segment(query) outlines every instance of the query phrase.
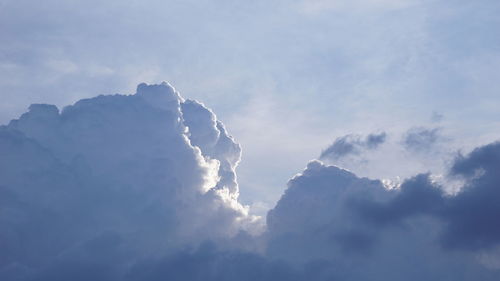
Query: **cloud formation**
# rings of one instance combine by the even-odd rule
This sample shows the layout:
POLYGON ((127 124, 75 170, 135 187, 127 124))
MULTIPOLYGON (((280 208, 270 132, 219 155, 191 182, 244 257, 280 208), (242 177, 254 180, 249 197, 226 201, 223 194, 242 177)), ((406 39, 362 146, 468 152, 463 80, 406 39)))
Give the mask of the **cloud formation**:
POLYGON ((454 248, 475 249, 489 249, 500 244, 500 225, 498 222, 498 214, 500 214, 500 205, 498 204, 500 197, 500 142, 495 142, 475 149, 467 156, 460 155, 456 160, 451 168, 450 175, 462 177, 466 183, 462 192, 456 196, 451 198, 445 216, 448 221, 448 229, 444 237, 444 242, 446 246, 454 248))
POLYGON ((375 149, 386 141, 386 135, 385 131, 380 133, 370 134, 363 139, 360 135, 352 135, 352 134, 337 138, 332 145, 331 145, 323 151, 320 156, 320 159, 324 159, 337 160, 350 155, 355 155, 359 154, 364 150, 371 150, 375 149))
MULTIPOLYGON (((167 82, 157 85, 140 84, 135 95, 100 96, 79 101, 61 111, 53 105, 35 104, 19 118, 0 128, 0 279, 28 281, 89 280, 97 281, 210 280, 337 280, 342 281, 359 280, 498 280, 500 276, 500 228, 498 223, 500 192, 500 142, 479 147, 466 155, 458 154, 449 168, 447 179, 459 179, 464 185, 455 194, 445 193, 447 181, 436 182, 431 173, 419 174, 405 180, 398 186, 389 187, 380 180, 360 177, 350 171, 315 160, 289 181, 287 189, 275 207, 267 213, 266 227, 262 233, 259 219, 249 214, 249 210, 238 201, 239 190, 236 171, 241 155, 241 149, 212 111, 199 102, 184 99, 167 82)), ((386 133, 365 136, 349 135, 338 139, 329 149, 339 155, 368 152, 385 142, 386 133)))
POLYGON ((429 151, 433 145, 437 144, 441 137, 441 133, 439 128, 432 128, 432 129, 421 127, 416 127, 409 129, 406 133, 403 138, 403 144, 406 149, 413 151, 429 151))
POLYGON ((207 239, 214 240, 233 237, 255 219, 248 215, 248 209, 238 202, 238 187, 234 170, 239 161, 241 150, 212 112, 197 102, 184 100, 169 84, 139 85, 135 95, 114 95, 82 100, 60 111, 53 105, 33 104, 29 111, 0 129, 0 191, 1 195, 0 230, 0 272, 6 275, 13 268, 25 268, 26 275, 33 270, 49 270, 53 263, 66 263, 75 258, 79 260, 88 255, 98 265, 112 261, 119 257, 118 265, 133 262, 137 257, 162 255, 188 245, 192 247, 207 239))
MULTIPOLYGON (((319 260, 329 263, 335 268, 340 280, 446 280, 473 280, 477 278, 484 280, 497 280, 500 276, 498 265, 499 245, 497 224, 492 217, 498 216, 498 186, 487 186, 492 182, 500 182, 486 172, 472 182, 468 182, 462 191, 455 195, 446 195, 440 186, 432 181, 429 174, 421 174, 407 180, 398 188, 388 189, 379 181, 358 177, 350 172, 334 166, 327 166, 315 161, 310 163, 304 171, 292 179, 287 190, 274 209, 268 213, 267 220, 268 255, 295 263, 304 263, 319 260), (489 265, 479 258, 486 254, 489 265), (486 185, 476 184, 486 181, 486 185)), ((456 161, 455 166, 476 161, 479 154, 490 146, 486 146, 475 151, 470 155, 456 161)))

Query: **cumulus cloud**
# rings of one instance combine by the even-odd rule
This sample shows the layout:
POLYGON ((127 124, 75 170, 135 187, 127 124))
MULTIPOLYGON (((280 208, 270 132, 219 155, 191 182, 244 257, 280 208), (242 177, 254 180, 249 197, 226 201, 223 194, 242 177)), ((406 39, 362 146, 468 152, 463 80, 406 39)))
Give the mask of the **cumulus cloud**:
POLYGON ((370 134, 363 139, 360 135, 348 135, 341 137, 337 138, 332 145, 331 145, 322 152, 319 159, 324 159, 337 160, 341 158, 346 157, 350 155, 357 155, 364 150, 371 150, 375 149, 386 141, 386 133, 384 132, 378 133, 370 134))
POLYGON ((354 196, 363 196, 376 198, 385 195, 383 184, 379 181, 356 177, 353 173, 334 166, 325 166, 319 162, 314 161, 309 163, 304 172, 290 180, 288 188, 275 207, 267 215, 267 229, 270 242, 268 250, 270 255, 290 260, 303 262, 312 259, 325 259, 332 260, 346 249, 349 253, 366 252, 373 243, 374 238, 362 224, 354 225, 347 223, 352 217, 348 208, 350 198, 354 196), (294 247, 290 247, 293 243, 294 247))
MULTIPOLYGON (((49 270, 54 264, 89 258, 98 266, 111 261, 123 265, 134 261, 137 257, 163 255, 185 245, 194 246, 207 239, 214 240, 233 237, 256 219, 248 215, 248 209, 237 201, 238 193, 235 170, 240 158, 241 150, 212 112, 199 103, 182 99, 170 85, 165 83, 158 85, 139 84, 136 95, 111 95, 82 100, 60 111, 53 105, 33 104, 29 111, 0 129, 0 199, 0 273, 11 272, 13 267, 28 274, 34 270, 49 270)), ((64 266, 68 272, 72 266, 64 266)))
MULTIPOLYGON (((447 181, 436 182, 430 173, 416 175, 403 181, 401 185, 389 187, 380 180, 361 177, 343 168, 326 165, 319 161, 311 161, 304 170, 289 181, 287 189, 275 207, 267 213, 265 230, 260 234, 260 220, 249 214, 249 210, 238 201, 239 189, 236 173, 242 150, 212 111, 198 101, 184 99, 167 82, 157 85, 139 84, 136 94, 103 96, 82 100, 61 110, 52 105, 34 104, 19 118, 0 128, 0 279, 29 281, 86 280, 102 281, 205 280, 464 280, 498 280, 500 276, 500 228, 496 219, 500 213, 499 200, 500 143, 494 143, 477 148, 467 155, 458 154, 449 168, 447 179, 459 179, 464 184, 456 194, 445 193, 447 181)), ((365 136, 349 135, 338 139, 327 154, 348 155, 370 151, 385 142, 386 133, 365 136)), ((425 129, 415 135, 429 135, 425 129)))
MULTIPOLYGON (((500 272, 485 266, 477 256, 485 251, 499 254, 493 250, 498 244, 497 223, 492 219, 500 213, 497 209, 498 193, 494 188, 468 184, 465 190, 453 196, 445 195, 440 186, 433 182, 428 174, 421 174, 407 180, 398 188, 388 189, 379 181, 358 177, 352 173, 334 166, 326 166, 319 162, 311 162, 303 172, 292 179, 287 190, 274 209, 268 213, 267 220, 268 255, 294 262, 302 263, 313 260, 322 260, 332 263, 341 280, 462 280, 473 280, 481 275, 481 280, 497 280, 500 276, 500 272), (488 196, 492 199, 481 200, 488 196)), ((458 159, 452 171, 456 171, 462 164, 476 161, 486 148, 480 148, 469 156, 458 159)), ((477 181, 492 181, 491 176, 486 172, 477 181)))
POLYGON ((456 158, 450 170, 450 176, 461 178, 465 183, 461 191, 454 195, 445 195, 444 188, 431 181, 429 174, 422 174, 408 180, 403 183, 397 196, 385 204, 365 202, 359 206, 364 218, 374 223, 381 224, 399 223, 405 219, 419 215, 426 215, 440 220, 444 226, 440 239, 441 246, 448 249, 477 250, 492 249, 500 244, 500 227, 495 218, 500 214, 500 207, 497 203, 500 197, 500 190, 498 186, 500 179, 498 172, 500 165, 500 143, 496 142, 476 149, 466 156, 460 155, 456 158))

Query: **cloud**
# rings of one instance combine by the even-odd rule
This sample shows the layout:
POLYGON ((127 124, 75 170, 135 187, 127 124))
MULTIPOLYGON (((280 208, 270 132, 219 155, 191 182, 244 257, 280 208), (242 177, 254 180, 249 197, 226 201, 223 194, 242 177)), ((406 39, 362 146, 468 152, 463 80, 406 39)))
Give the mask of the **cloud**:
MULTIPOLYGON (((472 172, 474 180, 466 185, 464 190, 455 195, 447 195, 441 186, 434 182, 429 174, 421 174, 406 180, 398 188, 388 189, 380 181, 360 178, 350 172, 334 166, 326 166, 319 162, 311 162, 303 172, 290 180, 287 190, 274 209, 269 212, 267 218, 268 255, 295 263, 303 263, 313 260, 325 260, 331 262, 341 276, 340 280, 420 280, 424 278, 428 280, 471 280, 480 275, 483 280, 497 280, 500 272, 487 265, 478 257, 488 253, 495 257, 500 254, 495 248, 499 245, 497 223, 493 220, 500 212, 497 207, 498 193, 492 182, 498 183, 498 177, 494 174, 472 172), (409 256, 412 260, 411 264, 401 256, 409 256), (486 181, 487 186, 478 185, 486 181)), ((461 173, 468 175, 468 171, 479 168, 489 172, 496 168, 496 151, 499 144, 476 149, 469 156, 457 159, 452 169, 452 174, 461 173), (484 161, 487 168, 475 166, 484 161)), ((499 258, 488 258, 491 263, 499 258)))
POLYGON ((429 151, 433 145, 437 144, 441 138, 440 129, 436 128, 430 129, 422 127, 416 127, 409 129, 406 133, 403 138, 403 144, 406 149, 413 151, 429 151))
POLYGON ((365 146, 371 149, 373 149, 385 142, 386 137, 386 133, 384 132, 377 134, 369 134, 366 138, 365 142, 365 146))
MULTIPOLYGON (((85 280, 128 281, 145 280, 358 280, 497 280, 500 276, 500 229, 497 222, 499 193, 500 143, 494 143, 477 148, 467 155, 458 154, 448 170, 448 179, 461 179, 463 186, 456 194, 445 193, 447 181, 436 182, 430 173, 416 175, 403 181, 399 186, 389 187, 380 180, 360 177, 350 171, 315 160, 288 182, 288 188, 274 208, 267 213, 265 232, 260 234, 261 222, 238 201, 239 189, 236 172, 242 150, 212 111, 199 102, 182 98, 168 83, 156 85, 139 84, 136 94, 103 96, 82 100, 61 110, 52 105, 34 104, 19 118, 0 128, 0 280, 85 280)), ((337 148, 331 151, 349 151, 346 155, 371 151, 386 141, 386 133, 365 136, 347 135, 334 143, 350 144, 353 150, 337 148)))
POLYGON ((306 280, 304 271, 284 262, 274 261, 269 260, 262 256, 257 254, 247 252, 235 251, 225 251, 218 249, 211 243, 206 243, 194 251, 187 251, 181 252, 156 260, 145 260, 135 265, 129 274, 124 280, 137 281, 170 280, 211 280, 215 281, 230 280, 306 280))
POLYGON ((434 185, 431 181, 428 174, 421 174, 407 180, 400 186, 399 191, 396 196, 389 201, 384 203, 365 200, 356 202, 356 208, 360 215, 369 221, 374 224, 381 225, 400 224, 405 218, 426 214, 434 214, 440 212, 444 205, 444 196, 443 192, 439 187, 434 185))
POLYGON ((451 198, 445 214, 445 217, 448 222, 448 227, 443 239, 443 243, 447 246, 452 248, 471 249, 490 249, 500 244, 500 226, 498 222, 498 214, 500 214, 500 206, 498 203, 500 199, 500 143, 496 142, 474 149, 471 153, 466 156, 461 155, 457 158, 450 171, 451 175, 464 178, 466 181, 463 191, 456 196, 451 198))
POLYGON ((496 221, 500 211, 500 207, 497 203, 500 198, 500 177, 498 173, 500 166, 500 143, 496 142, 488 145, 476 148, 467 156, 459 155, 455 160, 449 172, 451 176, 462 178, 465 183, 461 191, 454 195, 446 195, 443 187, 431 181, 429 174, 422 174, 406 181, 402 184, 398 195, 386 203, 364 202, 358 205, 358 210, 366 220, 378 225, 397 224, 406 219, 421 215, 425 215, 440 220, 443 226, 442 232, 439 239, 441 246, 447 249, 476 251, 492 249, 500 244, 500 227, 496 221))
POLYGON ((291 179, 288 184, 288 188, 274 209, 270 210, 267 216, 267 227, 269 243, 268 251, 270 255, 289 260, 304 262, 311 259, 323 259, 334 260, 337 255, 348 250, 347 254, 367 252, 374 241, 375 237, 371 235, 371 230, 366 228, 362 224, 354 225, 348 222, 352 219, 352 213, 348 207, 350 198, 355 197, 374 197, 385 196, 384 187, 380 181, 359 178, 349 171, 333 166, 325 166, 319 162, 314 161, 309 163, 304 172, 291 179))
MULTIPOLYGON (((139 84, 136 95, 111 95, 82 100, 60 111, 53 105, 33 104, 29 111, 0 129, 0 199, 0 272, 5 273, 15 268, 26 273, 48 270, 55 264, 70 262, 74 259, 91 259, 99 269, 105 263, 116 262, 118 267, 131 263, 139 257, 164 255, 186 245, 194 246, 207 239, 214 240, 231 237, 253 225, 256 219, 248 214, 248 208, 239 203, 235 170, 240 158, 241 150, 212 112, 199 103, 182 99, 170 85, 165 83, 158 85, 139 84)), ((79 268, 87 273, 91 269, 79 268)))
POLYGON ((60 107, 99 93, 132 93, 139 82, 153 82, 166 77, 187 95, 212 105, 229 129, 245 147, 246 155, 239 172, 239 182, 246 186, 241 196, 248 204, 265 199, 266 206, 271 206, 281 193, 284 182, 332 139, 331 133, 368 132, 374 128, 400 128, 409 126, 411 122, 427 122, 430 109, 446 113, 447 127, 457 133, 456 138, 473 145, 487 140, 476 138, 489 132, 488 140, 500 137, 495 133, 498 96, 494 82, 500 66, 498 50, 499 36, 491 26, 498 26, 498 1, 461 1, 464 5, 451 5, 442 1, 420 1, 415 5, 401 5, 409 1, 367 0, 272 1, 251 1, 234 3, 215 1, 64 1, 45 0, 41 1, 3 1, 0 19, 2 46, 0 52, 0 82, 3 101, 0 105, 0 119, 2 123, 20 115, 28 103, 51 103, 60 107), (270 101, 273 105, 264 116, 256 116, 254 112, 270 101), (261 176, 269 171, 261 163, 262 159, 273 167, 271 176, 261 176), (292 154, 296 156, 285 163, 279 159, 292 154), (314 145, 303 146, 306 141, 314 145))
MULTIPOLYGON (((225 250, 221 249, 211 242, 204 242, 198 248, 182 250, 165 256, 154 258, 144 258, 131 265, 125 273, 116 262, 103 262, 106 258, 98 260, 83 256, 77 258, 61 260, 37 275, 34 279, 38 281, 81 280, 110 281, 149 281, 162 280, 183 281, 187 280, 198 281, 205 280, 209 281, 256 280, 266 281, 283 280, 300 281, 305 280, 331 280, 335 275, 327 262, 313 262, 302 265, 295 265, 282 261, 270 259, 260 254, 235 250, 225 250)), ((111 250, 108 242, 106 250, 111 250)), ((114 253, 118 259, 119 253, 114 253)))
POLYGON ((364 139, 358 135, 348 135, 341 137, 337 138, 332 145, 331 145, 322 152, 319 159, 326 159, 335 160, 352 155, 356 155, 360 153, 364 150, 371 150, 375 149, 386 141, 386 133, 382 132, 377 134, 370 134, 364 139))

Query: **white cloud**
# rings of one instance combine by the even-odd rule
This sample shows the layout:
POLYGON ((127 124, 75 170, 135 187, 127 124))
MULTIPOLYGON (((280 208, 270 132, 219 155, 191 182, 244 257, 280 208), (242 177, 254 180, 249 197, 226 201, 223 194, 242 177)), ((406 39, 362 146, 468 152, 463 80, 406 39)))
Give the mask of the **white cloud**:
POLYGON ((67 259, 73 259, 77 251, 86 251, 85 245, 112 235, 123 255, 123 262, 130 263, 140 257, 163 255, 186 246, 194 247, 204 240, 229 239, 245 229, 258 233, 259 219, 248 214, 248 208, 239 203, 235 170, 240 158, 240 149, 211 111, 195 101, 184 101, 169 84, 157 85, 140 84, 135 95, 101 96, 80 101, 59 111, 55 106, 39 104, 30 106, 30 111, 1 128, 0 147, 2 155, 0 188, 2 199, 0 219, 1 252, 0 257, 0 271, 10 270, 13 266, 26 267, 28 271, 49 266, 62 255, 69 255, 67 259))

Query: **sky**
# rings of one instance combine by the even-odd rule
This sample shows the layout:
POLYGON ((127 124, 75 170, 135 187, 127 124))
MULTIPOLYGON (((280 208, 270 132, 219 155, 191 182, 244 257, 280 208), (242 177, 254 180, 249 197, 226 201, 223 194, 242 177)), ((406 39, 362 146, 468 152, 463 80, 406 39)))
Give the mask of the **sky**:
POLYGON ((365 280, 371 276, 384 280, 408 280, 414 270, 420 280, 498 280, 500 264, 498 216, 498 145, 500 120, 498 82, 500 71, 500 2, 492 0, 469 1, 461 0, 324 0, 228 1, 224 0, 144 1, 56 1, 0 0, 0 125, 2 169, 0 212, 0 248, 8 254, 0 255, 0 275, 13 280, 53 280, 98 267, 97 276, 82 275, 83 280, 199 280, 203 275, 218 280, 252 278, 248 268, 257 268, 253 280, 365 280), (415 256, 415 267, 400 261, 400 256, 415 256), (39 226, 46 230, 43 240, 32 235, 39 226), (391 264, 398 264, 400 269, 386 273, 391 264), (201 275, 187 277, 190 267, 201 275), (365 269, 364 273, 356 272, 354 263, 365 269), (480 218, 476 223, 464 209, 480 218), (76 217, 83 219, 81 224, 70 222, 76 217), (411 237, 412 245, 406 245, 404 237, 411 237), (124 258, 111 267, 117 255, 124 258))
POLYGON ((499 71, 498 3, 494 1, 401 1, 383 0, 351 1, 129 1, 2 1, 0 7, 0 83, 2 98, 0 120, 5 123, 23 113, 31 103, 48 103, 63 107, 81 99, 103 94, 132 94, 139 83, 169 82, 185 96, 201 101, 213 109, 244 148, 239 174, 243 200, 249 204, 258 203, 263 211, 272 207, 283 191, 283 183, 337 138, 351 133, 364 134, 388 130, 396 136, 415 126, 440 126, 463 147, 470 148, 499 138, 495 131, 499 118, 496 82, 499 71), (435 113, 443 116, 442 125, 429 124, 435 113))

